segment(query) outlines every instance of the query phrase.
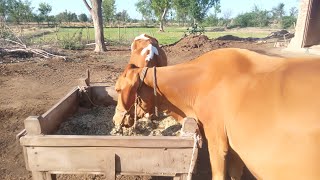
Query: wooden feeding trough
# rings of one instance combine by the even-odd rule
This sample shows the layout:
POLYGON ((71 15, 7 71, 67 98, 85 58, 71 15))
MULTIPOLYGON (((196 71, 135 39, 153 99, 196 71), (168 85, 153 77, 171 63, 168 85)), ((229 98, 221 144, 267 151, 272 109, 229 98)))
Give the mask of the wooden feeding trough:
POLYGON ((54 135, 62 122, 79 110, 82 106, 86 106, 91 103, 106 106, 115 104, 116 94, 112 87, 96 84, 90 84, 90 86, 76 87, 49 110, 41 116, 30 116, 24 122, 26 128, 17 135, 23 150, 24 157, 27 170, 32 172, 33 179, 38 180, 49 179, 55 179, 55 174, 105 174, 107 180, 115 179, 115 174, 130 175, 168 176, 177 179, 187 179, 188 173, 192 173, 194 168, 200 144, 196 143, 194 136, 197 131, 197 126, 195 121, 190 118, 186 118, 183 125, 181 136, 116 136, 58 135, 54 135))

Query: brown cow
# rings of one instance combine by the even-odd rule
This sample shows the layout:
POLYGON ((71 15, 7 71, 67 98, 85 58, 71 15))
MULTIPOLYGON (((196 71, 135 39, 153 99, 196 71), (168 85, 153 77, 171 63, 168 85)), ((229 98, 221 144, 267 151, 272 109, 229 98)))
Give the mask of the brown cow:
MULTIPOLYGON (((228 169, 234 179, 240 179, 243 162, 258 179, 319 179, 320 175, 319 167, 320 155, 320 59, 270 57, 246 50, 240 49, 220 49, 209 52, 190 62, 156 69, 158 101, 162 102, 159 109, 174 116, 178 121, 187 116, 197 119, 207 138, 212 169, 213 179, 220 180, 225 179, 227 154, 232 157, 228 169)), ((147 70, 145 78, 140 83, 139 76, 145 70, 129 65, 118 79, 118 91, 122 98, 117 107, 123 111, 128 111, 135 101, 136 93, 141 101, 148 102, 143 110, 138 112, 138 117, 143 117, 143 113, 152 111, 153 104, 149 102, 149 98, 153 96, 153 79, 154 69, 147 70), (138 84, 142 83, 140 89, 138 84)), ((115 124, 123 121, 124 125, 131 126, 132 112, 130 117, 124 120, 115 118, 115 124)))
MULTIPOLYGON (((138 67, 152 67, 156 66, 159 67, 163 66, 167 66, 167 57, 165 53, 159 46, 158 42, 155 38, 145 34, 141 34, 141 35, 136 37, 131 45, 131 56, 128 64, 132 64, 138 67)), ((123 118, 125 114, 117 111, 120 108, 116 108, 115 119, 118 118, 123 118)), ((118 102, 121 101, 122 96, 119 93, 118 98, 118 102)), ((117 82, 115 86, 116 88, 120 85, 117 82)), ((153 115, 148 113, 148 116, 150 117, 153 115)), ((119 125, 118 128, 122 128, 119 125)))

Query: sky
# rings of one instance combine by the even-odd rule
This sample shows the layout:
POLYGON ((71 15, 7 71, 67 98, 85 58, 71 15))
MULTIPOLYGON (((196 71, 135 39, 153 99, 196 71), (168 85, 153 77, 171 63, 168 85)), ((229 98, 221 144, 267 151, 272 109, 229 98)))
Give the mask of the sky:
MULTIPOLYGON (((251 11, 254 5, 256 5, 262 9, 271 10, 275 6, 280 3, 284 3, 286 12, 288 12, 291 7, 296 7, 298 8, 300 0, 220 0, 221 10, 220 16, 222 16, 224 12, 231 11, 231 17, 234 17, 239 14, 244 12, 251 11)), ((37 10, 39 3, 44 2, 48 3, 52 6, 52 10, 51 15, 55 15, 67 9, 68 11, 73 12, 77 14, 84 13, 89 14, 82 0, 31 0, 32 6, 37 10)), ((116 0, 116 11, 118 12, 123 10, 127 10, 131 18, 141 19, 143 17, 136 11, 135 4, 138 0, 116 0)), ((208 12, 213 14, 213 11, 208 12)), ((88 2, 91 0, 87 0, 88 2)))

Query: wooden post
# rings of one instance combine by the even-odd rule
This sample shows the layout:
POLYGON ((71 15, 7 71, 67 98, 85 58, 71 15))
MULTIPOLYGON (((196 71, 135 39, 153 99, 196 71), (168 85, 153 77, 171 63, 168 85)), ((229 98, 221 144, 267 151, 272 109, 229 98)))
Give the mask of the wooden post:
POLYGON ((182 128, 181 132, 182 130, 182 136, 185 135, 189 135, 197 132, 198 128, 196 120, 194 118, 186 117, 183 122, 182 128))
POLYGON ((106 159, 106 169, 105 174, 106 180, 114 180, 116 179, 115 160, 115 154, 111 154, 113 155, 108 155, 106 159))
POLYGON ((173 176, 173 180, 187 180, 187 174, 177 174, 174 178, 173 176))
POLYGON ((40 135, 41 133, 41 128, 39 120, 39 117, 37 116, 29 116, 28 118, 24 120, 24 123, 26 131, 28 134, 29 135, 40 135))

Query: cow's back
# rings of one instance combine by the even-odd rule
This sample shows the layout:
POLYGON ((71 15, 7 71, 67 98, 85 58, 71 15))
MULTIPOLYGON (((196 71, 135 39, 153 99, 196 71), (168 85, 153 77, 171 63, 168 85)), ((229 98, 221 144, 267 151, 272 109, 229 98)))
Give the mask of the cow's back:
POLYGON ((320 146, 320 60, 292 59, 284 59, 280 66, 276 66, 272 71, 264 71, 260 73, 256 71, 248 76, 248 83, 245 89, 241 93, 237 103, 237 108, 233 109, 233 118, 227 121, 228 131, 228 135, 231 147, 237 152, 246 164, 258 178, 269 179, 319 179, 320 173, 317 169, 320 161, 320 153, 318 153, 320 146))

